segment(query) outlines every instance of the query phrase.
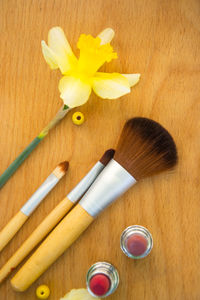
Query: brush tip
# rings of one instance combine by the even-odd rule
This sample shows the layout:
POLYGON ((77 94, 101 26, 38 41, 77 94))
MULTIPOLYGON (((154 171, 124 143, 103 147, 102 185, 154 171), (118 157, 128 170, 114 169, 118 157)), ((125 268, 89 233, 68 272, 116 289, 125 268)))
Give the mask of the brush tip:
POLYGON ((55 175, 55 176, 59 178, 59 179, 63 177, 67 171, 69 166, 69 162, 68 161, 64 161, 60 163, 59 164, 53 172, 55 175))
POLYGON ((68 161, 65 161, 61 162, 58 166, 63 173, 67 173, 65 172, 68 170, 69 166, 69 162, 68 161))
POLYGON ((140 117, 136 117, 131 119, 126 122, 121 135, 116 151, 114 159, 119 162, 122 166, 138 180, 143 178, 149 176, 153 175, 171 168, 175 166, 178 160, 177 149, 174 141, 172 137, 167 130, 158 123, 150 119, 140 117))
POLYGON ((115 150, 113 149, 109 149, 106 151, 105 152, 101 158, 100 161, 105 167, 113 157, 115 153, 115 150))

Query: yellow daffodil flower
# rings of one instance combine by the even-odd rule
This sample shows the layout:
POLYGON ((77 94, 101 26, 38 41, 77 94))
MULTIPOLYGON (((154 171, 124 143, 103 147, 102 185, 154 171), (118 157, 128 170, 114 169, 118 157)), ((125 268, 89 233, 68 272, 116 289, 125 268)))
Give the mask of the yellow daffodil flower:
POLYGON ((128 74, 110 73, 98 72, 98 69, 105 63, 117 58, 117 53, 114 52, 110 42, 114 36, 114 31, 110 28, 108 28, 103 31, 95 38, 90 35, 81 34, 78 41, 77 46, 80 51, 79 59, 76 58, 67 40, 63 31, 60 27, 54 27, 49 31, 48 38, 48 45, 42 40, 42 50, 45 60, 49 64, 51 69, 59 69, 63 75, 59 83, 60 96, 63 100, 64 104, 71 108, 82 105, 88 100, 92 90, 101 98, 115 99, 124 95, 130 92, 130 88, 138 82, 141 74, 128 74))
POLYGON ((61 300, 100 300, 100 298, 91 296, 87 290, 83 288, 81 289, 73 289, 62 298, 59 299, 61 300))

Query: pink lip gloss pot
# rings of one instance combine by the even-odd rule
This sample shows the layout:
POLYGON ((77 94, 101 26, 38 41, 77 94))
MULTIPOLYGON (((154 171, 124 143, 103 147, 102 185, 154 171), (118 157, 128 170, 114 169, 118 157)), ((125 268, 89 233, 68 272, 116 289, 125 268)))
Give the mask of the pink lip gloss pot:
POLYGON ((103 298, 106 297, 114 292, 118 286, 119 282, 119 276, 117 271, 115 267, 109 263, 105 262, 98 262, 93 265, 92 265, 88 271, 86 279, 87 287, 88 290, 91 295, 95 297, 99 297, 103 298))
POLYGON ((133 225, 128 227, 123 231, 123 232, 121 236, 121 240, 120 242, 122 251, 129 257, 134 259, 138 259, 146 257, 149 254, 153 247, 153 239, 149 231, 145 227, 138 225, 133 225))

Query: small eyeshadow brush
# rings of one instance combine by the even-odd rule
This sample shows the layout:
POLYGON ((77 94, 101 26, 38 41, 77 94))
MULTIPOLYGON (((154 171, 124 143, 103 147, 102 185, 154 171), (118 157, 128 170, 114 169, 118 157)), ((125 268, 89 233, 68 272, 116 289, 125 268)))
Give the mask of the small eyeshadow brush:
POLYGON ((55 186, 65 174, 67 172, 69 164, 66 160, 65 162, 61 162, 55 169, 47 178, 43 183, 29 199, 19 211, 7 224, 1 231, 0 234, 0 251, 3 249, 19 230, 30 216, 33 212, 47 195, 55 186))

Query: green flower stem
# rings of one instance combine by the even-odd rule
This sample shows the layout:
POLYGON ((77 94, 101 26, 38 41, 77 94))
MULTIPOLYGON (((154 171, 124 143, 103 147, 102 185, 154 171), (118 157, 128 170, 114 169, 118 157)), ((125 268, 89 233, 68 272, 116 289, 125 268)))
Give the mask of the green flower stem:
POLYGON ((56 115, 50 122, 41 132, 24 150, 10 165, 4 172, 0 177, 0 189, 7 181, 18 168, 29 155, 36 147, 40 142, 42 140, 46 137, 50 130, 51 129, 62 119, 64 118, 64 117, 70 109, 70 108, 65 105, 60 109, 56 115))
POLYGON ((36 137, 25 149, 10 165, 4 172, 0 177, 0 188, 4 185, 11 176, 18 168, 22 163, 29 155, 33 150, 38 145, 41 140, 40 138, 36 137))

